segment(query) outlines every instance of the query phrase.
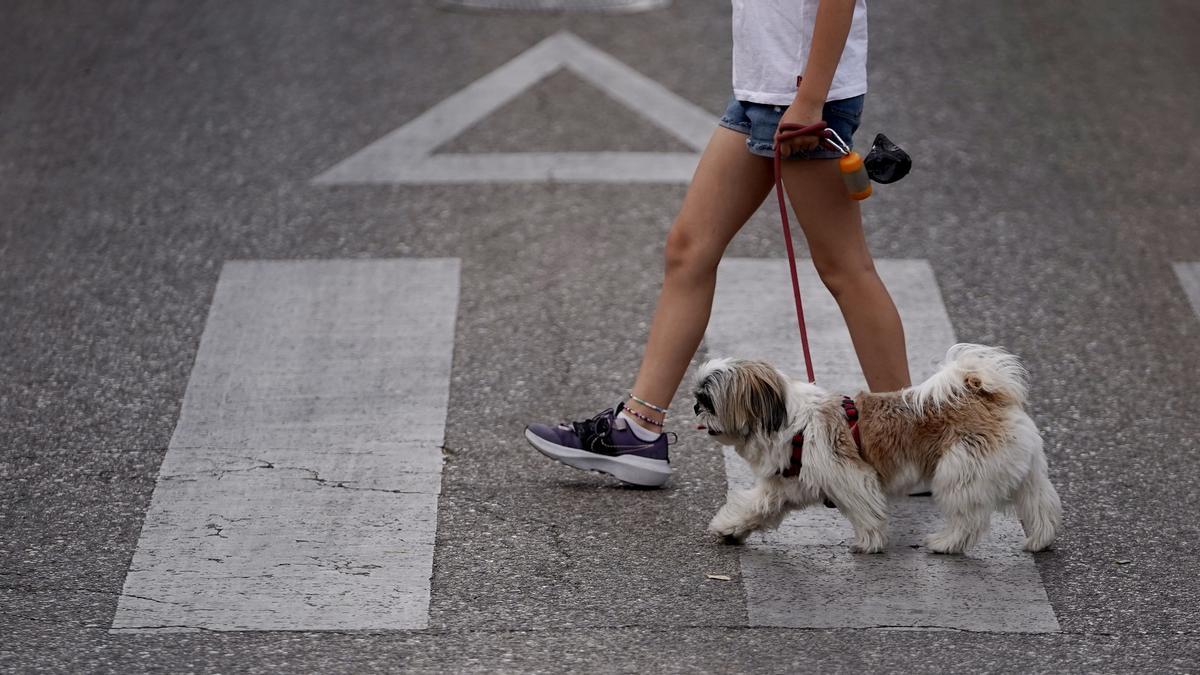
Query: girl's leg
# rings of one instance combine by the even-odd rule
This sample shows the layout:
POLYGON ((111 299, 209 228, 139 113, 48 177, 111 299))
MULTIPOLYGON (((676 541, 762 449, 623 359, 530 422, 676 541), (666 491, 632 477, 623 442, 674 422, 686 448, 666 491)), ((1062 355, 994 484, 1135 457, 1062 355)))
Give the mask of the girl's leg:
MULTIPOLYGON (((761 204, 773 184, 772 160, 748 153, 745 135, 719 126, 702 156, 679 213, 667 237, 664 280, 638 375, 632 390, 634 395, 661 408, 668 406, 702 338, 708 323, 715 288, 717 265, 729 242, 761 204)), ((661 424, 663 415, 657 411, 630 400, 626 406, 661 424)))
POLYGON ((877 274, 864 235, 859 203, 847 197, 836 161, 814 159, 783 161, 783 178, 791 203, 808 242, 814 264, 823 282, 838 303, 846 323, 864 375, 871 391, 894 391, 910 385, 903 327, 890 295, 877 274))

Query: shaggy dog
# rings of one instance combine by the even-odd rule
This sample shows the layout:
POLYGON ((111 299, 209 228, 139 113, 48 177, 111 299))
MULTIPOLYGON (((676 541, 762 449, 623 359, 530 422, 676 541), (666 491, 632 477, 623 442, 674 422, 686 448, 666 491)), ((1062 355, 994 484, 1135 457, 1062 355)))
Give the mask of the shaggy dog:
POLYGON ((703 427, 722 444, 731 445, 751 466, 757 480, 752 489, 733 493, 712 520, 708 529, 728 543, 739 543, 755 530, 776 528, 788 512, 830 500, 854 526, 854 552, 875 553, 886 548, 887 496, 904 494, 926 482, 944 518, 943 529, 925 539, 929 550, 939 553, 964 553, 987 532, 993 512, 1010 506, 1026 529, 1025 550, 1038 552, 1052 545, 1061 523, 1061 504, 1048 476, 1042 440, 1026 410, 1026 374, 1016 357, 998 348, 960 343, 950 349, 939 371, 919 385, 894 393, 861 393, 853 400, 828 393, 815 385, 791 379, 765 362, 716 358, 704 363, 697 375, 695 411, 703 427), (853 429, 855 407, 859 416, 853 429))

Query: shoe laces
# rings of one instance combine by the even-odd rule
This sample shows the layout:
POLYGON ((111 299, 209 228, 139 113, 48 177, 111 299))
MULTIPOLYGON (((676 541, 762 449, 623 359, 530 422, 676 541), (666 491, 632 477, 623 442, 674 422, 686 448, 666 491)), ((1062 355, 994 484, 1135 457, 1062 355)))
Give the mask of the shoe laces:
POLYGON ((570 423, 570 425, 580 439, 582 446, 591 449, 596 438, 606 438, 610 435, 615 414, 614 409, 609 408, 586 420, 570 423))

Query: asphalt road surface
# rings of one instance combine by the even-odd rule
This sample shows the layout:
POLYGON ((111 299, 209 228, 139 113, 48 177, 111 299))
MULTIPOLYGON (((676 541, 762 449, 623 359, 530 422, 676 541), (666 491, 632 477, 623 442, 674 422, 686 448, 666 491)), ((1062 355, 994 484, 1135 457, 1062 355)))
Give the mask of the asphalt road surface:
MULTIPOLYGON (((1019 553, 1019 525, 1002 517, 978 552, 942 558, 911 548, 903 526, 888 554, 866 558, 845 551, 844 522, 821 508, 741 547, 718 546, 703 529, 744 468, 678 414, 672 478, 662 490, 642 491, 547 461, 521 435, 525 423, 583 418, 616 401, 633 381, 661 276, 662 247, 702 141, 729 96, 729 4, 723 0, 677 0, 668 7, 621 14, 468 10, 430 2, 262 2, 9 2, 0 7, 0 670, 75 672, 643 671, 648 672, 1195 672, 1200 666, 1200 468, 1195 373, 1200 372, 1200 77, 1200 6, 1182 1, 873 3, 870 84, 858 146, 882 130, 914 154, 915 170, 865 203, 869 241, 906 320, 917 374, 955 339, 1007 346, 1032 371, 1032 408, 1065 509, 1065 532, 1051 552, 1019 553)), ((730 246, 709 333, 695 362, 717 353, 795 355, 782 238, 768 203, 730 246)), ((818 378, 848 388, 858 381, 837 317, 810 276, 818 378)), ((897 504, 898 522, 928 528, 928 501, 897 504)))

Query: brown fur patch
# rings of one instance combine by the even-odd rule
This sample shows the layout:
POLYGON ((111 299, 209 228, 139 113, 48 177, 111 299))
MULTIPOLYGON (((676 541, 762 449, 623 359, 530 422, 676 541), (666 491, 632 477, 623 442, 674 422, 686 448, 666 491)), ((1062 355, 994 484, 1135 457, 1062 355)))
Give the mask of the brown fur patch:
MULTIPOLYGON (((956 444, 961 443, 970 452, 985 456, 999 450, 1006 441, 1006 412, 1013 403, 980 393, 972 393, 936 408, 912 409, 899 392, 861 393, 855 398, 860 413, 859 430, 862 443, 861 458, 876 469, 886 490, 910 466, 924 479, 931 479, 940 459, 956 444)), ((836 410, 849 439, 850 435, 838 403, 836 410)), ((851 438, 849 448, 855 448, 851 438)), ((839 438, 838 446, 844 445, 839 438)))

